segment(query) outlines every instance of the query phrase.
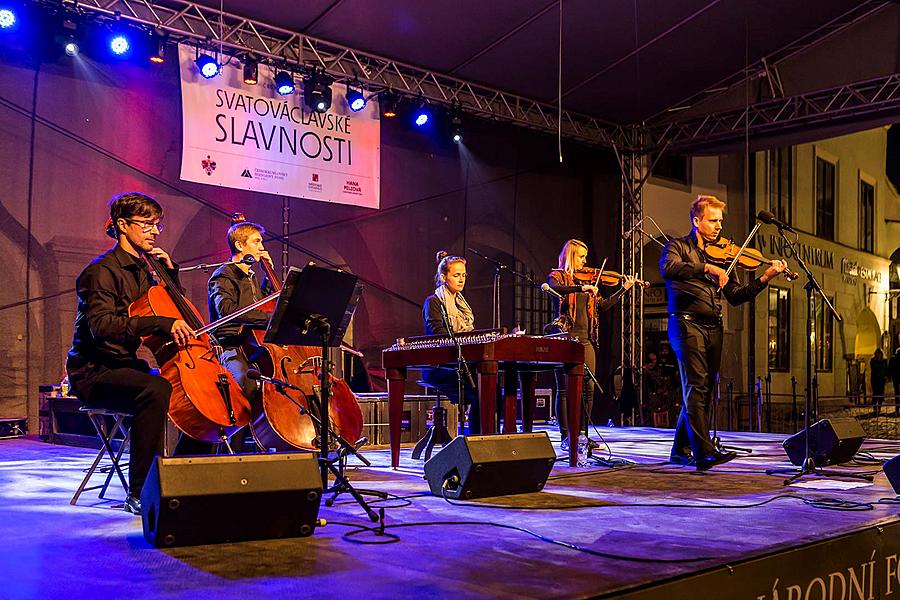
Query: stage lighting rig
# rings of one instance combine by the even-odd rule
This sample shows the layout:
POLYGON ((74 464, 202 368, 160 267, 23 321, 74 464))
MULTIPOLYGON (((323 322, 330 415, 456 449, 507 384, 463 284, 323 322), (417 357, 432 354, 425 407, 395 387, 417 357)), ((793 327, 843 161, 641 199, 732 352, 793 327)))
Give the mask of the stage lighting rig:
POLYGON ((357 82, 355 86, 352 84, 347 84, 346 98, 348 105, 353 112, 359 112, 365 108, 367 101, 363 93, 363 91, 357 82))
POLYGON ((274 77, 274 82, 277 93, 281 95, 292 95, 295 91, 295 85, 292 73, 284 71, 278 71, 274 77))
POLYGON ((449 131, 451 139, 455 144, 461 143, 463 139, 463 126, 462 111, 457 105, 451 108, 449 115, 449 131))
POLYGON ((149 61, 155 64, 163 64, 165 61, 165 49, 167 41, 165 36, 158 33, 152 33, 150 39, 150 46, 149 61))
POLYGON ((81 48, 79 26, 76 21, 69 19, 63 19, 58 25, 58 32, 56 36, 56 42, 60 45, 67 56, 72 57, 78 56, 81 48))
POLYGON ((426 102, 421 100, 418 107, 413 114, 413 123, 418 127, 423 127, 430 121, 430 111, 426 102))
POLYGON ((384 118, 393 118, 397 116, 398 104, 398 99, 396 94, 388 89, 379 94, 379 103, 381 111, 381 116, 384 118))
POLYGON ((258 82, 258 61, 251 55, 247 55, 243 62, 243 83, 250 85, 256 85, 258 82))
POLYGON ((334 80, 320 71, 315 71, 303 79, 303 95, 305 104, 312 110, 319 113, 324 113, 328 111, 332 103, 332 92, 331 85, 334 80))
POLYGON ((211 56, 206 54, 198 54, 195 62, 202 76, 207 79, 211 79, 220 73, 221 67, 217 60, 211 56))
POLYGON ((18 26, 18 17, 14 8, 7 6, 0 6, 0 30, 5 31, 12 31, 18 26))
POLYGON ((109 48, 115 57, 125 57, 129 55, 131 50, 131 43, 129 37, 125 34, 121 32, 113 32, 109 39, 109 48))

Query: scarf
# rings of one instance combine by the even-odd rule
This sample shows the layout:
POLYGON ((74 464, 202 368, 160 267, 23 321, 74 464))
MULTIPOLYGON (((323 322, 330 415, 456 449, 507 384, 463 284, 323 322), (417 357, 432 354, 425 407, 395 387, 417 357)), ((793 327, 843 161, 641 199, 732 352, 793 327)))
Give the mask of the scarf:
POLYGON ((435 291, 435 296, 439 298, 446 308, 450 323, 454 333, 466 332, 474 330, 474 313, 461 293, 456 294, 454 302, 447 302, 449 293, 444 285, 440 285, 435 291))

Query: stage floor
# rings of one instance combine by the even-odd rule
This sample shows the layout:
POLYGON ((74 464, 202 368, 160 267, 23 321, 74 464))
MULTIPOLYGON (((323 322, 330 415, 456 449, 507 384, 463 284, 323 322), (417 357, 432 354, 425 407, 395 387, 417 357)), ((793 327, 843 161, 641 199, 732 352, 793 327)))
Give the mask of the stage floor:
MULTIPOLYGON (((566 598, 611 595, 643 589, 641 597, 663 596, 659 582, 707 573, 721 567, 867 529, 896 531, 900 506, 876 501, 895 495, 878 465, 858 465, 848 471, 879 470, 874 483, 807 477, 801 484, 784 488, 781 477, 765 475, 766 468, 790 466, 780 447, 783 435, 723 433, 725 444, 752 448, 753 454, 705 473, 664 463, 669 453, 672 431, 646 428, 602 428, 613 455, 636 463, 620 467, 555 468, 543 492, 478 500, 455 506, 428 493, 421 462, 411 460, 409 447, 403 449, 399 471, 390 470, 388 450, 366 451, 374 467, 350 469, 351 479, 359 486, 405 497, 375 504, 386 508, 387 531, 400 537, 394 544, 367 532, 348 542, 343 534, 371 524, 348 495, 319 514, 330 523, 304 539, 262 541, 156 550, 143 539, 140 519, 121 511, 122 489, 111 487, 112 501, 98 501, 95 492, 86 492, 76 507, 68 502, 93 456, 93 450, 53 445, 30 439, 0 440, 0 598, 256 598, 269 597, 364 598, 437 597, 566 598), (871 510, 831 511, 805 503, 802 498, 836 498, 871 505, 871 510), (520 527, 540 535, 591 550, 593 555, 505 527, 520 527)), ((787 582, 759 581, 759 590, 743 588, 733 597, 769 599, 776 584, 785 598, 787 582)), ((862 449, 883 460, 900 454, 900 442, 868 440, 862 449)), ((695 582, 695 598, 726 597, 695 582)), ((235 519, 264 519, 266 515, 235 515, 235 519)))

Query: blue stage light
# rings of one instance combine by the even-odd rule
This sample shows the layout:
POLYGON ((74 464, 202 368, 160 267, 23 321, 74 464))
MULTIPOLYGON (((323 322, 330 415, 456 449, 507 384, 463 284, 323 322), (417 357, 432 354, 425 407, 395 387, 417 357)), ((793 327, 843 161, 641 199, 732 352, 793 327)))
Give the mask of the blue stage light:
POLYGON ((10 8, 2 8, 0 11, 0 29, 5 30, 11 30, 17 25, 17 16, 14 10, 10 8))
POLYGON ((220 71, 220 66, 214 58, 208 55, 199 55, 195 61, 195 62, 199 69, 202 76, 207 79, 210 79, 216 76, 220 71))
POLYGON ((109 43, 109 47, 113 54, 117 56, 125 56, 129 51, 131 46, 128 37, 123 34, 114 34, 109 43))
POLYGON ((358 112, 364 109, 367 102, 361 89, 354 88, 348 85, 346 95, 347 102, 352 111, 358 112))
POLYGON ((67 56, 74 57, 79 54, 79 47, 78 43, 74 39, 70 39, 64 43, 64 51, 67 56))
POLYGON ((423 109, 421 109, 416 113, 414 121, 415 125, 419 126, 423 126, 428 122, 429 118, 429 114, 423 109))
POLYGON ((293 94, 295 90, 295 86, 292 75, 285 71, 280 71, 275 74, 274 81, 277 92, 281 95, 288 95, 293 94))

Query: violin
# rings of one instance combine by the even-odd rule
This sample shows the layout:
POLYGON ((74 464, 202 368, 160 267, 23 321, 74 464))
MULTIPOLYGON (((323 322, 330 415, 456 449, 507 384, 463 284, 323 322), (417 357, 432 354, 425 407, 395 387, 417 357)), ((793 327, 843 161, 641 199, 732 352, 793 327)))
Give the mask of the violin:
MULTIPOLYGON (((710 262, 725 265, 731 264, 742 247, 727 238, 721 236, 714 242, 706 242, 704 252, 710 262)), ((774 262, 766 257, 758 250, 747 246, 740 254, 736 266, 748 271, 754 271, 764 264, 769 266, 774 262)), ((782 274, 790 281, 796 280, 800 275, 786 268, 782 274)))
MULTIPOLYGON (((594 285, 613 286, 617 285, 625 280, 626 276, 614 271, 608 270, 601 271, 599 268, 591 267, 584 267, 584 268, 574 271, 573 276, 576 284, 586 285, 594 285)), ((634 284, 645 288, 651 285, 649 281, 636 279, 634 284)))

